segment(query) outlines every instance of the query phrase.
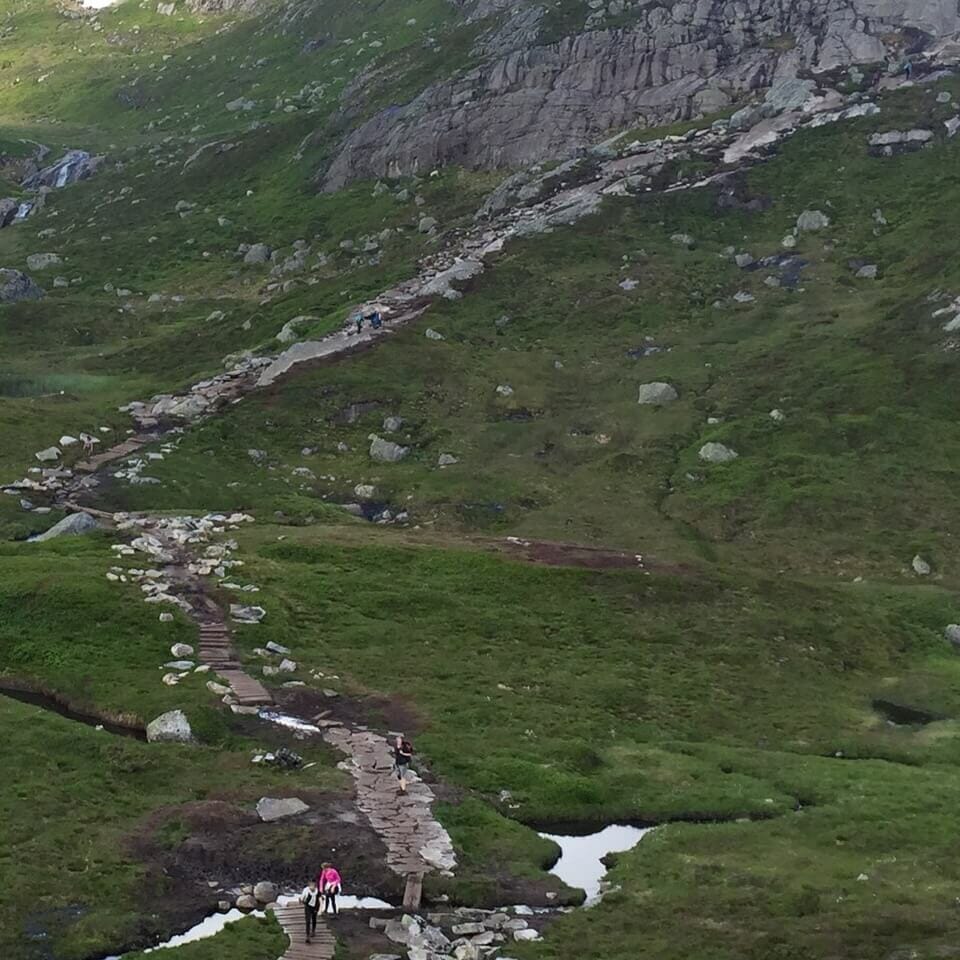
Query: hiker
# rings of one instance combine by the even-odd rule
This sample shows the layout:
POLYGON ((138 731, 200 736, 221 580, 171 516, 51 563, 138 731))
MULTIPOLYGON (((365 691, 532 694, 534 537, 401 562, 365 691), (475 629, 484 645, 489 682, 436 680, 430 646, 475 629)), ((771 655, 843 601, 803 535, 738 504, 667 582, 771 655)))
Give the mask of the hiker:
POLYGON ((382 318, 381 314, 378 310, 374 310, 373 314, 371 315, 370 320, 371 327, 375 330, 379 330, 382 325, 382 318))
POLYGON ((83 447, 83 451, 85 455, 92 455, 94 452, 96 440, 93 436, 87 433, 81 432, 80 437, 83 447))
POLYGON ((913 62, 909 57, 905 57, 901 67, 901 72, 903 73, 907 80, 911 80, 913 71, 913 62))
POLYGON ((363 328, 364 318, 362 313, 358 313, 355 318, 356 326, 356 334, 359 335, 361 334, 363 328))
POLYGON ((320 902, 320 891, 316 880, 310 880, 300 895, 300 901, 304 905, 305 917, 306 944, 311 942, 311 936, 316 933, 317 918, 320 902))
POLYGON ((395 765, 399 782, 399 786, 401 793, 405 793, 407 788, 407 777, 409 773, 409 765, 414 751, 411 742, 399 735, 395 742, 394 751, 395 765))
POLYGON ((319 877, 319 886, 324 898, 323 911, 325 916, 332 907, 332 914, 339 915, 335 897, 341 892, 342 882, 340 874, 330 862, 324 862, 319 877))

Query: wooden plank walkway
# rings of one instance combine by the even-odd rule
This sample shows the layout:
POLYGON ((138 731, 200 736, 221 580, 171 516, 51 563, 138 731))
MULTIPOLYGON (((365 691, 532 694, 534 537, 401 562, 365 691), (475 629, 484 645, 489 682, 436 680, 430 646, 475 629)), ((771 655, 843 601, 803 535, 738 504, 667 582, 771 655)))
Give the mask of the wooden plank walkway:
POLYGON ((227 625, 222 622, 200 623, 199 634, 198 657, 201 663, 209 665, 231 688, 238 703, 242 706, 256 706, 273 704, 273 698, 263 684, 246 673, 241 667, 233 649, 227 625))
POLYGON ((290 945, 280 960, 332 960, 336 947, 336 939, 326 924, 322 916, 318 916, 316 932, 308 945, 305 936, 305 918, 303 906, 298 903, 277 907, 275 913, 277 919, 290 939, 290 945))

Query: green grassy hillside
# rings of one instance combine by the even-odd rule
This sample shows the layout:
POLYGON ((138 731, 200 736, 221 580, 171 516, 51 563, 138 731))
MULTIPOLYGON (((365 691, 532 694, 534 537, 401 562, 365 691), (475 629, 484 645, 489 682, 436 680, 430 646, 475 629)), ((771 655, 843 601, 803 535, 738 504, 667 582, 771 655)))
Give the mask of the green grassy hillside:
MULTIPOLYGON (((575 903, 577 895, 545 872, 557 852, 533 827, 634 821, 660 825, 611 867, 616 888, 596 907, 552 917, 542 940, 505 947, 520 960, 942 958, 954 950, 960 661, 942 632, 957 616, 957 339, 943 310, 960 295, 958 139, 946 135, 960 83, 953 75, 882 96, 880 114, 799 131, 763 161, 700 189, 613 196, 579 223, 506 244, 458 299, 442 300, 372 349, 304 368, 179 433, 142 485, 104 474, 84 502, 109 512, 249 511, 257 521, 236 534, 243 582, 258 585, 265 622, 235 631, 244 666, 289 706, 300 696, 383 732, 400 724, 412 733, 461 863, 453 877, 427 877, 430 904, 575 903), (934 130, 927 147, 887 158, 867 149, 869 135, 894 128, 934 130), (271 640, 291 648, 304 689, 284 688, 256 651, 271 640), (410 448, 397 464, 370 459, 372 433, 410 448), (783 244, 803 210, 821 210, 830 224, 783 244), (677 398, 660 406, 636 402, 643 384, 670 383, 677 398), (737 452, 729 463, 706 463, 699 451, 710 442, 737 452), (352 517, 338 505, 361 503, 384 523, 352 517)), ((418 264, 471 228, 482 200, 508 174, 457 169, 320 194, 315 177, 353 123, 475 63, 473 41, 502 15, 477 20, 438 0, 385 4, 332 1, 216 17, 132 2, 83 16, 42 0, 13 0, 3 8, 0 62, 0 176, 12 197, 38 143, 105 154, 96 176, 47 195, 42 211, 0 232, 0 266, 27 271, 48 291, 44 300, 0 306, 0 480, 17 480, 59 436, 93 430, 109 446, 133 429, 123 404, 178 390, 223 370, 230 355, 279 353, 278 332, 297 316, 302 340, 342 327, 350 309, 415 274, 418 264), (242 244, 276 249, 268 263, 245 263, 242 244), (56 253, 61 262, 28 271, 35 253, 56 253)), ((36 544, 25 540, 64 515, 25 510, 19 495, 0 497, 0 686, 38 690, 86 716, 142 725, 171 708, 187 711, 198 742, 183 748, 128 739, 0 694, 10 762, 1 788, 0 955, 16 960, 89 960, 143 948, 213 912, 225 890, 274 876, 293 884, 332 849, 351 866, 353 891, 398 898, 379 839, 354 811, 350 783, 333 751, 229 711, 198 673, 171 687, 160 682, 171 644, 196 640, 187 616, 161 623, 135 584, 114 582, 123 530, 36 544), (263 828, 251 811, 258 797, 297 793, 323 814, 288 831, 263 828), (283 742, 313 765, 288 774, 249 761, 283 742)), ((286 945, 275 923, 248 920, 170 957, 273 960, 286 945)), ((357 922, 337 928, 343 957, 394 950, 357 922)), ((581 5, 561 3, 546 22, 559 36, 584 20, 581 5)), ((208 592, 226 607, 236 597, 214 581, 208 592)), ((711 117, 642 136, 709 127, 711 117)), ((698 158, 687 172, 717 172, 720 163, 698 158)))

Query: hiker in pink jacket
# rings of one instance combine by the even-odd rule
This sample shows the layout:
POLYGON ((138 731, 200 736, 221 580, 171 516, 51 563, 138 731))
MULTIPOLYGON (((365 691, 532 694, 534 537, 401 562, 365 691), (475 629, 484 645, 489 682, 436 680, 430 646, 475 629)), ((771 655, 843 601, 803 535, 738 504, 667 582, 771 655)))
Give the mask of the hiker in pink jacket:
POLYGON ((318 878, 318 886, 324 897, 323 913, 327 914, 329 907, 334 915, 339 914, 336 902, 336 896, 341 893, 342 881, 339 872, 329 863, 323 863, 321 872, 318 878))

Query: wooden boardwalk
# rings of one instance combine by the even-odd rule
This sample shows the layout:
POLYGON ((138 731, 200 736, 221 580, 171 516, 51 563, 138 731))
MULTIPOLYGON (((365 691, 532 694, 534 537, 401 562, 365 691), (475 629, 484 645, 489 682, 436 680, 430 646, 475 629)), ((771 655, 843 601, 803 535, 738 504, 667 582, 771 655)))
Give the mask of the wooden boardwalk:
POLYGON ((273 698, 263 684, 246 673, 241 667, 233 648, 227 625, 222 622, 200 623, 198 657, 201 663, 206 664, 230 686, 237 701, 242 706, 256 706, 273 704, 273 698))
POLYGON ((322 916, 318 916, 316 931, 311 943, 307 944, 305 938, 305 918, 303 905, 297 903, 286 906, 277 906, 275 913, 277 919, 290 939, 290 945, 280 960, 332 960, 336 947, 336 939, 325 923, 322 916))

